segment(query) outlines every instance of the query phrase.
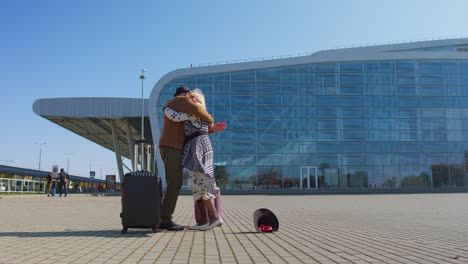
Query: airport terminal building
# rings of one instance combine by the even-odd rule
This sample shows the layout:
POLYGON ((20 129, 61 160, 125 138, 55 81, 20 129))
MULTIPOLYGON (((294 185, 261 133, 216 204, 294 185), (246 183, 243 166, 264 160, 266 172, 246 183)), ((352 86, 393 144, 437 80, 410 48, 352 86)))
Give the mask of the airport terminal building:
MULTIPOLYGON (((319 51, 306 56, 213 65, 175 70, 165 75, 155 84, 149 99, 145 100, 145 135, 157 145, 162 123, 162 107, 173 95, 176 88, 182 85, 200 88, 206 96, 208 110, 216 119, 228 123, 227 130, 210 136, 214 149, 218 185, 227 190, 244 189, 272 190, 277 189, 336 189, 353 191, 357 189, 407 189, 468 188, 468 38, 439 40, 319 51)), ((56 98, 36 100, 33 107, 35 113, 115 152, 120 176, 124 173, 122 158, 134 159, 132 147, 141 130, 141 99, 119 98, 56 98)), ((163 164, 157 152, 154 159, 160 174, 164 176, 163 164)))

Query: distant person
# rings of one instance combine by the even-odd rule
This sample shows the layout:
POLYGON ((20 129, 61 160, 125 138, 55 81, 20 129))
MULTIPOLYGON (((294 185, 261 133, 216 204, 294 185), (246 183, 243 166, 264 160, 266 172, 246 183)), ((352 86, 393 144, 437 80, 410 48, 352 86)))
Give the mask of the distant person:
MULTIPOLYGON (((163 114, 163 125, 159 142, 159 148, 161 157, 164 164, 166 181, 167 185, 165 194, 163 200, 160 229, 166 229, 172 231, 184 230, 184 227, 172 222, 173 214, 175 210, 180 189, 181 189, 183 180, 183 168, 180 162, 182 157, 182 152, 184 144, 184 122, 173 122, 163 114)), ((214 121, 212 116, 208 114, 202 106, 193 102, 191 98, 191 90, 186 86, 182 86, 177 88, 173 98, 163 107, 163 110, 168 107, 173 110, 179 112, 192 114, 198 116, 202 121, 210 124, 214 121)))
POLYGON ((68 193, 69 175, 65 172, 63 168, 61 168, 59 175, 59 187, 58 185, 59 191, 59 195, 61 198, 62 194, 63 192, 65 197, 66 197, 68 193))
POLYGON ((53 197, 54 197, 56 192, 57 186, 57 182, 53 180, 51 186, 51 191, 50 195, 53 197))
MULTIPOLYGON (((222 224, 223 220, 217 213, 212 200, 216 198, 215 193, 216 185, 213 166, 214 162, 212 145, 207 133, 219 132, 226 128, 226 123, 220 122, 215 124, 203 122, 200 118, 191 114, 176 112, 168 107, 164 111, 165 116, 169 118, 173 121, 184 121, 185 141, 183 155, 181 161, 184 167, 188 169, 188 173, 192 178, 192 191, 194 200, 200 210, 201 220, 198 224, 188 228, 194 230, 201 230, 205 231, 222 224), (208 212, 208 220, 205 213, 208 212)), ((206 109, 204 96, 200 89, 195 89, 192 93, 194 102, 206 109)))
POLYGON ((50 194, 53 180, 52 175, 49 171, 46 179, 46 193, 49 198, 50 196, 50 194))

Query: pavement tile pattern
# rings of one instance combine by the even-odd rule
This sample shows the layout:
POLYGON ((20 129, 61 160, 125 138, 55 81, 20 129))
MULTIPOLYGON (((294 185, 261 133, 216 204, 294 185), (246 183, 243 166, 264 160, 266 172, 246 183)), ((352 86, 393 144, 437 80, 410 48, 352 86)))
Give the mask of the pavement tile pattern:
MULTIPOLYGON (((446 194, 335 195, 295 195, 285 196, 263 195, 222 195, 224 225, 205 232, 188 230, 176 232, 162 230, 154 234, 148 229, 129 229, 127 234, 122 235, 119 214, 121 210, 120 197, 110 196, 70 195, 66 197, 29 196, 23 197, 0 197, 0 263, 182 263, 354 263, 358 264, 371 263, 468 263, 468 193, 446 194), (269 208, 279 219, 279 231, 272 233, 257 233, 253 223, 253 212, 259 208, 269 208)), ((175 222, 189 226, 194 224, 193 200, 191 196, 182 195, 179 199, 174 218, 175 222)))

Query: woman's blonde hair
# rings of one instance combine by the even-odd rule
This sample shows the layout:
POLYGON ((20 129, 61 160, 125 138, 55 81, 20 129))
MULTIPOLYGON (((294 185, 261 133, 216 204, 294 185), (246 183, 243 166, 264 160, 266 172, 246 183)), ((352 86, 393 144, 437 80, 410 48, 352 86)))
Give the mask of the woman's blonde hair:
POLYGON ((203 93, 199 88, 194 88, 196 89, 192 90, 192 94, 202 106, 206 109, 205 97, 203 93))

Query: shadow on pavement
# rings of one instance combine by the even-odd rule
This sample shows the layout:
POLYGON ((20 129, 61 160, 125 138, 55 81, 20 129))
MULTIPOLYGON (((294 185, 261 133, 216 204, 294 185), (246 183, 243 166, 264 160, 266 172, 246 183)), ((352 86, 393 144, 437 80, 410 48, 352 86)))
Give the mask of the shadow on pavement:
POLYGON ((120 230, 102 230, 98 231, 94 230, 93 231, 73 230, 56 231, 52 231, 40 232, 42 231, 34 232, 27 231, 21 232, 0 232, 0 237, 5 237, 12 236, 22 238, 20 237, 25 237, 29 238, 34 237, 106 237, 110 238, 123 237, 146 236, 151 237, 152 234, 151 229, 131 229, 125 234, 121 234, 120 230))
POLYGON ((230 234, 259 234, 259 232, 253 231, 247 231, 245 232, 234 232, 230 234))

